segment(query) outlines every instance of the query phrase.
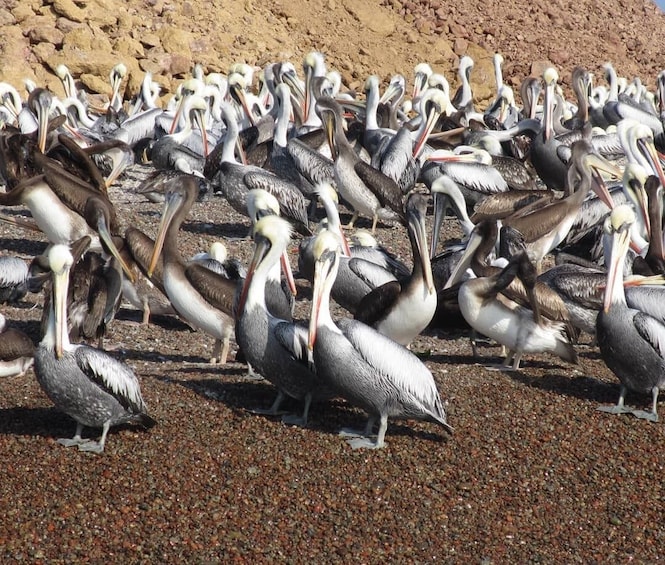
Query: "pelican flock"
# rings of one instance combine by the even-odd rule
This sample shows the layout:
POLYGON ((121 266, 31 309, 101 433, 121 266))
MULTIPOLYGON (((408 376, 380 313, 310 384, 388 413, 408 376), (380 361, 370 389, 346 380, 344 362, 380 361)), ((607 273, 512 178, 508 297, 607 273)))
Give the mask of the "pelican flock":
POLYGON ((502 368, 529 371, 533 359, 566 368, 578 362, 578 348, 595 348, 620 382, 619 403, 599 410, 658 421, 658 394, 665 382, 665 337, 662 318, 664 138, 663 88, 651 93, 642 81, 618 81, 611 64, 602 70, 610 83, 593 88, 593 72, 577 66, 572 73, 573 97, 564 95, 556 68, 546 68, 541 77, 523 77, 520 106, 501 75, 502 56, 495 56, 496 96, 482 112, 469 80, 474 62, 468 55, 459 59, 459 90, 451 97, 449 81, 425 62, 413 68, 411 88, 403 75, 382 78, 369 76, 362 92, 344 92, 321 52, 307 55, 300 72, 291 61, 277 61, 259 69, 247 64, 232 65, 228 73, 206 73, 198 66, 161 108, 157 86, 149 72, 131 104, 123 100, 121 85, 128 70, 121 64, 112 71, 107 108, 92 107, 65 67, 58 68, 65 97, 36 86, 24 96, 8 84, 1 85, 0 114, 0 221, 37 234, 45 244, 44 254, 20 259, 4 249, 0 269, 1 302, 26 301, 45 293, 43 335, 33 340, 13 329, 0 333, 4 350, 2 375, 23 375, 31 369, 54 406, 76 420, 76 434, 60 443, 102 453, 110 427, 125 423, 154 424, 140 390, 141 379, 117 353, 103 351, 101 338, 121 306, 143 309, 142 331, 150 332, 150 313, 176 317, 216 341, 210 358, 224 373, 231 354, 275 388, 276 400, 266 413, 275 415, 287 396, 303 403, 302 415, 283 417, 284 423, 306 425, 312 401, 322 413, 335 396, 368 413, 367 426, 348 441, 352 448, 383 448, 390 418, 423 419, 458 432, 434 363, 420 358, 418 336, 426 331, 445 348, 448 327, 457 323, 509 349, 502 368), (229 205, 242 216, 234 234, 245 257, 229 257, 221 224, 206 244, 223 256, 184 260, 180 232, 196 229, 189 212, 229 205), (134 192, 155 203, 153 228, 145 234, 124 217, 120 200, 133 170, 148 168, 154 173, 134 192), (641 403, 651 394, 651 409, 628 408, 624 399, 629 391, 641 403), (83 427, 102 429, 100 441, 82 438, 83 427), (380 239, 387 230, 400 246, 380 239), (96 338, 98 344, 71 343, 96 338))

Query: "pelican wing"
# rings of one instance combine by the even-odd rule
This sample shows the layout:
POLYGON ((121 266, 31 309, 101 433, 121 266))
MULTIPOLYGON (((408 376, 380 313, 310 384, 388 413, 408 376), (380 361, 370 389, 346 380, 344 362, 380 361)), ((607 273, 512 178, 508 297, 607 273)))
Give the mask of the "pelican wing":
POLYGON ((439 397, 437 389, 432 375, 428 368, 415 356, 409 350, 364 324, 355 320, 346 319, 339 321, 338 326, 352 345, 365 361, 391 382, 399 390, 409 393, 414 397, 431 406, 435 405, 439 397))
POLYGON ((299 172, 315 186, 323 182, 331 182, 334 178, 334 162, 310 147, 304 142, 295 138, 288 141, 287 146, 287 151, 291 156, 299 172))
POLYGON ((76 347, 73 353, 77 364, 80 369, 88 378, 102 389, 113 396, 127 409, 136 412, 143 412, 146 408, 141 393, 138 379, 132 370, 125 364, 119 361, 102 351, 83 345, 76 347))
POLYGON ((631 308, 644 312, 664 324, 665 324, 665 289, 660 287, 648 286, 625 287, 625 293, 627 305, 631 308))
POLYGON ((640 336, 652 346, 659 356, 665 357, 665 325, 658 320, 649 315, 639 311, 633 318, 633 323, 640 336))
POLYGON ((493 166, 480 163, 456 162, 439 163, 440 170, 451 178, 458 184, 486 194, 508 191, 508 184, 498 171, 493 166))
POLYGON ((394 211, 400 218, 403 223, 405 222, 404 200, 404 196, 399 186, 394 180, 375 168, 359 159, 354 165, 354 169, 356 173, 369 189, 377 198, 383 207, 387 207, 394 211))
POLYGON ((214 272, 199 264, 194 263, 187 266, 185 272, 188 280, 205 299, 213 306, 231 316, 237 288, 237 281, 230 280, 214 272))
POLYGON ((360 258, 352 257, 348 263, 350 270, 355 274, 371 288, 376 288, 388 282, 395 281, 396 277, 387 269, 370 261, 360 258))
POLYGON ((307 201, 303 195, 294 184, 279 177, 271 173, 265 172, 252 171, 244 174, 243 181, 250 190, 255 189, 262 189, 268 192, 277 198, 280 208, 280 214, 287 219, 294 222, 303 232, 303 235, 311 235, 311 231, 309 228, 309 221, 307 213, 307 201))
POLYGON ((362 298, 355 312, 355 319, 368 325, 372 326, 384 317, 386 310, 392 306, 400 295, 401 291, 401 284, 397 281, 392 281, 377 287, 362 298))
POLYGON ((3 287, 14 286, 26 281, 28 274, 28 266, 25 261, 17 257, 2 257, 0 260, 0 286, 3 287))
POLYGON ((274 326, 274 334, 279 343, 296 359, 306 364, 311 362, 308 346, 308 329, 297 324, 284 321, 281 321, 274 326))
POLYGON ((33 356, 34 352, 34 345, 31 339, 24 333, 9 327, 0 337, 0 360, 5 361, 11 361, 20 357, 33 356))

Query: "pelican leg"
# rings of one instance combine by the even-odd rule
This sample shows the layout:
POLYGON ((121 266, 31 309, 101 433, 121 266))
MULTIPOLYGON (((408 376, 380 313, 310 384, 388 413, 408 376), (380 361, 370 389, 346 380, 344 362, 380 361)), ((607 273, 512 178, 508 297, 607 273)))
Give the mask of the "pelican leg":
POLYGON ((286 424, 303 427, 307 426, 308 415, 311 404, 312 398, 312 393, 306 393, 304 400, 304 407, 303 412, 301 417, 295 414, 287 414, 282 417, 282 422, 286 424))
POLYGON ((216 339, 215 343, 212 356, 210 360, 210 364, 218 364, 222 365, 226 364, 229 350, 230 348, 230 336, 226 335, 223 340, 216 339))
POLYGON ((378 215, 375 214, 373 217, 372 222, 372 226, 371 233, 373 236, 376 232, 376 228, 378 221, 378 215))
POLYGON ((360 437, 348 440, 349 445, 354 449, 360 449, 364 448, 371 449, 379 449, 384 447, 385 443, 384 439, 387 428, 387 414, 381 414, 378 434, 375 441, 373 441, 368 437, 360 437))
POLYGON ((356 212, 354 212, 351 219, 347 225, 344 227, 347 229, 353 229, 355 222, 356 221, 358 217, 358 213, 356 212))
POLYGON ((637 418, 644 419, 654 422, 658 422, 659 420, 657 410, 657 403, 659 392, 659 387, 652 387, 652 411, 636 410, 631 411, 637 418))
POLYGON ((370 416, 367 422, 365 427, 363 431, 358 430, 354 430, 349 428, 343 428, 338 434, 344 437, 359 438, 366 438, 371 436, 373 427, 377 417, 370 416))
POLYGON ((150 318, 150 314, 151 314, 149 305, 147 300, 145 300, 143 305, 142 320, 142 325, 145 326, 149 325, 150 318))
POLYGON ((620 391, 620 395, 618 401, 616 405, 603 406, 597 407, 598 411, 615 414, 633 413, 633 410, 629 407, 624 406, 625 396, 627 392, 627 388, 622 385, 620 391))
POLYGON ((88 441, 79 445, 79 450, 82 451, 100 454, 104 451, 104 448, 107 435, 110 428, 110 421, 106 421, 103 426, 102 436, 98 442, 94 441, 88 441))
POLYGON ((58 443, 66 447, 79 446, 82 444, 87 443, 89 440, 81 438, 83 427, 83 425, 77 422, 75 434, 73 438, 61 438, 57 440, 58 443))
POLYGON ((280 412, 279 408, 286 396, 283 391, 279 390, 277 396, 269 409, 265 409, 257 408, 251 410, 252 413, 264 415, 269 415, 273 416, 283 414, 288 414, 285 412, 280 412))

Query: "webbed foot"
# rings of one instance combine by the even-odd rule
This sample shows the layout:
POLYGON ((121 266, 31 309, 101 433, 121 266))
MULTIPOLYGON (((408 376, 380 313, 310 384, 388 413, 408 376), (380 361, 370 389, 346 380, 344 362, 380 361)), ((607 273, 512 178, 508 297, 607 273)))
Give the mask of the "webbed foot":
POLYGON ((635 417, 653 422, 658 422, 659 420, 658 414, 651 411, 639 410, 629 410, 635 417))
POLYGON ((614 405, 606 405, 597 407, 595 410, 612 414, 617 414, 634 413, 633 409, 627 406, 620 404, 614 405))
POLYGON ((100 454, 104 451, 104 446, 101 442, 91 441, 89 440, 79 445, 79 451, 89 452, 93 453, 100 454))
POLYGON ((347 442, 351 447, 353 449, 379 449, 384 447, 384 444, 379 445, 376 440, 372 440, 366 437, 359 437, 347 440, 347 442))

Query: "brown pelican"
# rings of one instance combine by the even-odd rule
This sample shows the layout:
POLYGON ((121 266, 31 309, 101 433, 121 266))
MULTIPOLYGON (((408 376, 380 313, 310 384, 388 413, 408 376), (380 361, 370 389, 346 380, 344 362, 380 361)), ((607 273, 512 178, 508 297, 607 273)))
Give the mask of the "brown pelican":
POLYGON ((164 208, 148 271, 148 276, 152 275, 163 249, 163 276, 164 288, 168 297, 178 314, 194 327, 202 329, 216 339, 211 362, 226 363, 231 337, 233 331, 232 306, 237 284, 197 264, 186 266, 177 246, 177 236, 181 225, 198 196, 198 181, 193 177, 185 175, 169 180, 166 187, 164 208))
POLYGON ((413 258, 413 270, 409 278, 401 282, 396 281, 387 283, 374 289, 362 299, 355 313, 355 319, 365 323, 402 345, 406 346, 427 327, 435 313, 437 304, 437 295, 434 287, 426 234, 425 219, 427 208, 427 199, 423 194, 414 193, 407 202, 406 211, 408 226, 408 233, 412 248, 413 258))
POLYGON ((621 381, 621 388, 618 403, 614 406, 601 406, 598 410, 616 414, 629 412, 640 418, 658 422, 657 405, 659 391, 665 384, 665 323, 645 311, 628 307, 622 282, 624 260, 629 247, 631 226, 635 221, 635 214, 629 206, 618 206, 612 213, 606 225, 606 230, 612 235, 612 248, 610 265, 608 270, 603 309, 599 314, 597 320, 597 340, 603 360, 621 381), (632 409, 624 405, 625 395, 629 389, 641 393, 652 393, 652 408, 650 412, 632 409))
POLYGON ((348 319, 342 320, 336 325, 331 318, 329 306, 330 291, 337 274, 339 259, 339 247, 337 237, 325 231, 317 236, 314 253, 316 258, 315 277, 309 333, 308 347, 312 353, 317 376, 327 383, 344 398, 367 411, 369 418, 363 433, 342 431, 346 435, 360 436, 348 441, 353 448, 382 448, 389 417, 427 419, 438 423, 448 432, 452 432, 452 427, 447 423, 445 411, 432 374, 422 362, 407 349, 368 326, 357 321, 348 319), (378 435, 373 442, 370 438, 373 426, 378 419, 379 425, 378 435))
POLYGON ((468 280, 461 285, 458 294, 459 307, 465 319, 473 329, 507 347, 509 351, 504 362, 504 367, 513 359, 512 370, 518 370, 523 353, 552 352, 567 361, 577 363, 577 356, 565 333, 564 323, 551 320, 540 315, 538 299, 534 296, 535 270, 524 252, 512 256, 507 266, 499 272, 487 277, 481 277, 468 280), (529 296, 532 309, 528 309, 503 296, 500 292, 509 286, 517 275, 522 280, 529 296))
POLYGON ((15 328, 7 327, 7 321, 4 315, 0 314, 0 377, 14 376, 16 375, 21 376, 32 366, 35 347, 31 339, 23 332, 15 328))
POLYGON ((67 335, 66 300, 70 268, 73 260, 69 249, 63 245, 54 245, 49 251, 49 262, 53 275, 53 298, 47 331, 35 352, 35 371, 39 384, 57 408, 73 418, 77 424, 73 439, 58 439, 59 443, 66 446, 78 446, 79 450, 102 453, 110 426, 133 422, 149 427, 156 423, 149 415, 141 394, 139 382, 135 374, 128 366, 103 352, 88 346, 71 344, 67 335), (102 428, 102 436, 98 442, 81 438, 83 426, 102 428))
POLYGON ((304 401, 304 409, 301 418, 288 417, 285 422, 306 425, 310 405, 313 398, 330 398, 331 392, 323 386, 309 367, 307 352, 307 329, 272 315, 266 304, 266 284, 270 272, 279 262, 291 238, 291 231, 288 223, 277 216, 266 216, 258 221, 254 227, 255 249, 241 294, 236 321, 236 340, 251 367, 278 388, 278 395, 272 406, 266 413, 275 414, 286 395, 304 401))
POLYGON ((567 174, 567 185, 571 193, 563 199, 554 201, 548 205, 531 210, 525 214, 524 210, 504 219, 502 225, 511 227, 522 234, 530 257, 537 264, 539 271, 544 256, 564 240, 575 220, 580 207, 592 187, 610 210, 614 205, 605 185, 596 181, 593 177, 593 169, 602 170, 619 177, 622 171, 594 152, 587 141, 581 140, 574 143, 572 147, 572 163, 567 174))

